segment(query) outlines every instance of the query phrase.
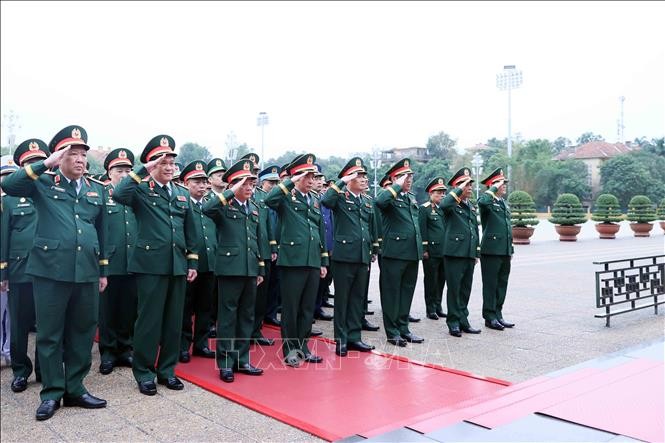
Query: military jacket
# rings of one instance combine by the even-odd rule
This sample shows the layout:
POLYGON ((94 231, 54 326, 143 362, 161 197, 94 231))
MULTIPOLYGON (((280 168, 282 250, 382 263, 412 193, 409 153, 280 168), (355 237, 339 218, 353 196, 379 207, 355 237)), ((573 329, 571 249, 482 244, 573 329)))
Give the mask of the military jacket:
POLYGON ((512 227, 510 210, 505 200, 496 197, 495 194, 497 187, 493 186, 479 197, 478 202, 483 233, 480 250, 481 254, 496 255, 501 255, 505 256, 513 254, 512 233, 512 227))
POLYGON ((320 267, 329 265, 329 255, 324 243, 325 229, 319 205, 319 200, 309 193, 309 204, 307 198, 294 188, 294 183, 288 178, 271 189, 265 200, 266 205, 277 212, 279 221, 278 242, 278 256, 277 265, 281 266, 304 267, 320 267))
POLYGON ((478 258, 480 253, 477 212, 475 206, 469 201, 462 201, 460 197, 464 191, 460 188, 455 188, 443 198, 440 205, 444 214, 444 255, 448 256, 457 257, 478 258))
POLYGON ((264 239, 260 221, 259 208, 255 202, 250 199, 247 203, 249 213, 245 212, 244 207, 235 200, 233 191, 226 190, 222 193, 208 200, 203 207, 203 213, 212 219, 216 225, 217 237, 218 241, 215 270, 215 275, 226 276, 250 276, 265 275, 264 262, 261 256, 260 245, 264 239))
POLYGON ((343 190, 346 184, 341 179, 334 186, 329 187, 323 196, 322 204, 333 211, 334 219, 334 234, 333 261, 369 264, 372 253, 378 253, 378 239, 375 227, 374 210, 370 199, 362 194, 356 198, 348 191, 343 190))
POLYGON ((268 194, 260 188, 256 188, 255 192, 252 199, 259 209, 259 218, 260 228, 262 231, 262 238, 260 246, 259 244, 261 258, 264 260, 271 260, 271 252, 277 252, 276 247, 277 243, 274 237, 273 219, 270 215, 270 210, 265 203, 265 198, 268 194))
POLYGON ((421 260, 423 251, 418 216, 418 205, 412 193, 401 193, 401 186, 394 184, 381 191, 376 197, 376 205, 381 210, 383 239, 381 247, 383 257, 406 260, 421 260))
POLYGON ((132 172, 119 183, 114 192, 114 200, 133 208, 137 223, 137 236, 136 247, 129 260, 128 272, 160 275, 186 275, 188 269, 197 269, 201 235, 197 227, 189 193, 181 187, 171 183, 171 195, 165 190, 160 188, 158 183, 149 175, 145 167, 141 167, 138 171, 132 172))
POLYGON ((379 245, 378 254, 382 256, 383 244, 383 224, 381 211, 376 204, 376 199, 373 202, 374 215, 375 223, 375 227, 377 234, 377 240, 379 245))
POLYGON ((444 257, 444 217, 443 210, 435 205, 430 201, 421 205, 419 209, 419 221, 421 234, 422 238, 423 250, 428 253, 430 257, 444 257))
POLYGON ((105 187, 104 198, 106 202, 107 224, 107 250, 109 258, 108 275, 127 275, 129 259, 133 252, 136 244, 137 225, 133 210, 130 206, 126 206, 116 202, 113 197, 114 193, 114 186, 110 184, 105 187))
POLYGON ((30 275, 60 281, 78 283, 97 282, 101 276, 106 276, 108 271, 108 258, 106 252, 106 208, 103 196, 103 187, 85 177, 81 178, 81 189, 77 194, 74 182, 70 182, 60 171, 48 173, 43 161, 38 161, 13 173, 3 181, 3 189, 7 194, 20 197, 31 197, 37 213, 37 223, 31 250, 28 255, 26 273, 30 275))
MULTIPOLYGON (((213 219, 203 213, 203 208, 207 202, 211 200, 211 198, 204 196, 200 206, 192 200, 190 200, 193 208, 195 222, 200 233, 201 233, 199 250, 198 271, 199 273, 215 271, 218 237, 216 225, 213 219)), ((217 195, 213 194, 212 199, 217 199, 217 195)))
POLYGON ((3 191, 1 200, 0 249, 0 281, 9 280, 13 283, 27 283, 33 280, 26 273, 27 258, 32 247, 37 225, 37 213, 31 198, 7 196, 3 191))

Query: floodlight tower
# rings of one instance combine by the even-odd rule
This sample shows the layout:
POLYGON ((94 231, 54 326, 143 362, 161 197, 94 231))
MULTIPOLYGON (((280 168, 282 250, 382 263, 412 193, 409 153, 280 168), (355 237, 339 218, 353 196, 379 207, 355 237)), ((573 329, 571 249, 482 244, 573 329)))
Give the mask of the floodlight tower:
MULTIPOLYGON (((511 91, 520 87, 522 83, 522 72, 516 69, 516 65, 505 65, 503 71, 496 75, 496 81, 497 87, 501 90, 508 90, 508 128, 507 151, 508 158, 511 159, 512 151, 512 138, 511 115, 511 91)), ((509 163, 508 168, 508 179, 510 179, 511 173, 511 167, 509 163)))

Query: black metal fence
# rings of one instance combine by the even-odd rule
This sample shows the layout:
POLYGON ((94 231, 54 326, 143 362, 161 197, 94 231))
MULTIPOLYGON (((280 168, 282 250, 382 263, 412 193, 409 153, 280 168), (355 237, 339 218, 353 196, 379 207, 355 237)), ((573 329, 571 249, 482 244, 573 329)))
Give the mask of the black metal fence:
POLYGON ((651 256, 593 263, 604 266, 602 270, 596 271, 596 308, 604 308, 604 313, 595 315, 596 318, 606 318, 606 327, 610 327, 610 318, 624 313, 654 307, 654 315, 658 315, 658 306, 665 303, 665 255, 651 256))

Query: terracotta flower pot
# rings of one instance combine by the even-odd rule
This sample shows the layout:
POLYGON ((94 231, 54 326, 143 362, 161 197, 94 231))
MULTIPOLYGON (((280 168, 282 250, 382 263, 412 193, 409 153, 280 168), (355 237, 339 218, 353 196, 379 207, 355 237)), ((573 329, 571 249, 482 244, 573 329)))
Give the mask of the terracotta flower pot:
POLYGON ((630 223, 630 227, 633 231, 635 237, 648 237, 650 236, 650 232, 653 228, 653 224, 649 223, 630 223))
POLYGON ((530 237, 533 235, 535 228, 526 226, 513 226, 512 228, 513 244, 526 245, 530 244, 530 237))
POLYGON ((559 236, 561 241, 569 241, 573 242, 577 240, 577 236, 581 229, 581 225, 555 225, 555 229, 559 236))
POLYGON ((614 239, 616 238, 615 234, 620 230, 620 225, 613 223, 599 223, 594 226, 599 234, 599 239, 614 239))

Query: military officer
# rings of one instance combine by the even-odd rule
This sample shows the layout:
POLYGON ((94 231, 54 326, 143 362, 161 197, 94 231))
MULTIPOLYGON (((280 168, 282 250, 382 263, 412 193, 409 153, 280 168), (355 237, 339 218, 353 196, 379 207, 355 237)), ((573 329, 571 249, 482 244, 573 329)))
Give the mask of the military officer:
POLYGON ((185 387, 173 372, 178 359, 186 283, 194 281, 197 275, 200 237, 188 192, 172 183, 175 166, 175 142, 171 136, 159 135, 150 140, 141 154, 142 167, 132 172, 119 183, 114 192, 114 199, 118 202, 133 208, 137 221, 137 240, 135 249, 129 261, 128 271, 136 274, 138 293, 138 314, 134 330, 133 373, 141 393, 147 395, 155 395, 157 391, 154 379, 172 390, 180 390, 185 387))
POLYGON ((410 167, 410 159, 406 158, 394 164, 387 172, 393 183, 377 195, 376 204, 382 213, 383 231, 382 261, 380 278, 381 282, 381 299, 384 325, 389 343, 399 346, 406 346, 407 342, 421 343, 425 340, 409 331, 409 314, 418 273, 419 260, 423 257, 422 242, 418 220, 418 205, 413 194, 409 192, 413 181, 413 173, 410 167))
POLYGON ((183 183, 181 177, 181 171, 182 171, 184 167, 182 163, 175 162, 175 169, 173 175, 173 179, 172 181, 176 184, 182 185, 183 183))
POLYGON ((220 369, 220 380, 229 383, 234 381, 234 371, 255 376, 263 374, 263 370, 251 365, 249 358, 250 339, 254 325, 254 315, 257 286, 263 282, 264 265, 260 249, 262 231, 259 220, 259 206, 251 200, 254 190, 256 178, 252 172, 253 162, 245 158, 231 166, 224 175, 224 180, 230 187, 216 198, 211 199, 204 205, 204 213, 213 219, 217 226, 218 244, 215 273, 218 278, 219 306, 217 336, 217 364, 220 369))
POLYGON ((482 313, 487 328, 498 330, 515 326, 503 318, 502 309, 504 304, 511 267, 511 259, 513 254, 511 217, 509 208, 503 197, 506 192, 506 180, 502 168, 498 168, 481 181, 488 189, 478 198, 483 235, 480 250, 480 259, 483 287, 483 306, 482 313))
POLYGON ((379 246, 375 227, 374 212, 371 200, 362 194, 367 185, 367 172, 361 158, 355 156, 344 167, 338 175, 339 180, 330 186, 321 202, 333 211, 335 221, 334 230, 334 253, 332 257, 334 272, 335 297, 334 312, 334 327, 337 355, 345 356, 348 350, 368 352, 375 348, 361 340, 361 321, 363 317, 365 292, 368 283, 367 274, 371 262, 375 261, 379 246))
POLYGON ((277 211, 280 229, 279 234, 279 252, 277 262, 280 271, 280 290, 282 297, 281 333, 283 341, 283 352, 287 366, 298 367, 302 360, 312 363, 321 363, 323 358, 310 352, 308 341, 311 329, 313 311, 320 278, 326 275, 329 258, 323 242, 325 233, 318 200, 310 193, 314 182, 315 158, 314 154, 301 154, 290 163, 288 173, 291 178, 287 178, 271 190, 265 201, 267 205, 277 211))
POLYGON ((188 283, 185 296, 180 344, 179 361, 185 363, 190 361, 190 346, 194 356, 200 356, 206 358, 215 358, 215 352, 209 349, 209 329, 211 321, 213 304, 212 297, 216 295, 215 263, 217 244, 217 233, 214 221, 203 213, 203 205, 210 199, 205 196, 208 177, 205 171, 206 165, 203 161, 197 160, 188 164, 182 171, 182 179, 189 192, 190 200, 193 208, 195 224, 202 235, 196 280, 188 283), (194 324, 191 322, 194 315, 194 324))
POLYGON ((109 256, 108 277, 108 286, 100 298, 99 321, 99 348, 101 360, 99 371, 102 375, 110 374, 116 366, 132 367, 132 340, 134 324, 137 314, 137 291, 135 277, 128 272, 128 261, 134 249, 136 241, 136 221, 132 207, 117 203, 114 198, 114 190, 121 180, 131 172, 134 164, 134 155, 131 150, 123 148, 111 150, 104 161, 104 167, 110 177, 110 182, 105 188, 104 198, 106 202, 107 222, 107 248, 109 256))
MULTIPOLYGON (((278 218, 275 210, 268 208, 269 224, 268 224, 270 231, 268 232, 271 255, 271 259, 265 261, 265 271, 264 282, 267 286, 266 306, 262 318, 263 322, 269 324, 276 326, 282 325, 277 318, 277 311, 280 304, 279 287, 279 273, 276 264, 278 250, 277 245, 278 218)), ((277 165, 271 165, 259 172, 260 189, 260 193, 257 188, 257 196, 261 195, 263 200, 272 189, 280 181, 279 176, 281 171, 281 167, 277 165)), ((257 326, 261 319, 255 317, 255 334, 257 326)))
MULTIPOLYGON (((33 370, 33 365, 27 353, 30 327, 35 324, 35 310, 32 279, 26 272, 27 259, 32 246, 37 224, 37 215, 32 198, 7 196, 2 192, 2 222, 0 226, 0 282, 4 292, 8 291, 8 307, 9 317, 5 326, 10 331, 9 338, 12 371, 14 376, 11 386, 13 392, 23 392, 27 387, 27 381, 33 370)), ((48 158, 48 146, 40 139, 29 139, 19 144, 13 156, 3 156, 1 173, 3 177, 18 170, 18 168, 48 158)), ((41 381, 41 376, 37 349, 35 349, 35 363, 34 368, 37 381, 41 381)))
POLYGON ((8 177, 2 187, 8 194, 20 197, 32 197, 38 220, 32 248, 28 257, 26 273, 32 276, 35 302, 37 331, 36 344, 40 362, 42 378, 41 403, 36 413, 37 420, 48 420, 59 407, 62 397, 65 406, 77 406, 85 408, 104 408, 106 401, 90 395, 82 383, 91 366, 91 350, 97 325, 99 293, 106 288, 107 259, 105 245, 105 206, 102 187, 83 177, 88 149, 86 130, 76 125, 64 128, 55 135, 49 144, 51 155, 47 158, 26 166, 8 177), (59 168, 56 173, 46 173, 49 168, 59 168))
MULTIPOLYGON (((11 341, 10 332, 11 327, 10 322, 10 315, 8 301, 8 280, 5 279, 0 282, 0 355, 7 366, 11 366, 11 354, 10 349, 11 341)), ((10 155, 0 157, 0 172, 0 183, 5 176, 17 170, 18 168, 10 155)), ((6 275, 6 270, 8 265, 6 256, 0 263, 0 272, 6 275)), ((2 199, 4 199, 6 194, 1 190, 2 199)), ((3 243, 0 248, 5 244, 3 243)), ((1 202, 0 207, 2 207, 1 202)))
POLYGON ((468 199, 472 196, 473 188, 469 168, 463 167, 447 182, 453 188, 442 200, 440 205, 444 214, 445 237, 444 248, 444 273, 447 286, 447 324, 450 334, 456 337, 461 337, 461 332, 473 334, 479 334, 480 330, 473 328, 468 321, 468 304, 472 287, 474 268, 480 254, 477 213, 474 204, 468 199))
POLYGON ((436 177, 426 186, 426 191, 429 195, 429 200, 419 207, 419 221, 423 247, 424 293, 427 317, 433 320, 437 320, 441 317, 447 317, 442 308, 442 297, 445 281, 443 258, 444 228, 444 217, 440 204, 446 189, 444 177, 436 177))
MULTIPOLYGON (((207 198, 213 198, 216 194, 220 194, 226 189, 227 185, 222 179, 223 176, 227 169, 227 168, 222 158, 214 158, 208 162, 206 171, 210 188, 207 194, 207 198)), ((211 339, 216 337, 216 325, 218 308, 217 303, 218 298, 217 293, 217 285, 215 284, 214 292, 212 296, 212 300, 211 321, 208 335, 211 339)))

